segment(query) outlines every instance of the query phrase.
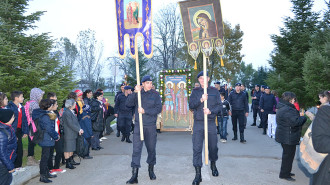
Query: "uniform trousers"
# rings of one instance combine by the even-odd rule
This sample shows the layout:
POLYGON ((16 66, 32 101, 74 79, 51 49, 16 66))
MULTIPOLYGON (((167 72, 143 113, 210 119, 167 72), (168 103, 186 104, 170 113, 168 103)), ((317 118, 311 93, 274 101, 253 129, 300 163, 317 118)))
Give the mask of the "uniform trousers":
POLYGON ((28 156, 34 156, 34 149, 36 144, 32 142, 30 137, 28 137, 28 156))
POLYGON ((100 139, 99 141, 100 137, 100 132, 96 131, 93 131, 93 136, 95 137, 91 138, 91 145, 92 149, 96 149, 96 148, 100 147, 100 139))
POLYGON ((63 137, 59 137, 61 138, 57 141, 55 141, 55 145, 50 148, 50 155, 48 161, 48 169, 50 170, 55 169, 59 169, 60 167, 60 162, 62 158, 64 145, 64 139, 63 137), (53 162, 54 148, 56 152, 55 160, 54 164, 53 162))
POLYGON ((135 124, 133 138, 133 151, 132 158, 131 167, 135 168, 139 168, 141 167, 140 163, 143 144, 144 142, 145 144, 148 155, 147 160, 146 162, 150 165, 155 165, 156 163, 156 147, 157 137, 156 128, 156 124, 150 125, 143 125, 144 141, 140 141, 140 129, 139 124, 137 121, 135 124))
POLYGON ((121 133, 125 136, 129 136, 130 134, 132 119, 132 117, 128 116, 119 116, 118 119, 118 126, 121 133))
POLYGON ((262 122, 261 124, 263 128, 265 131, 268 125, 268 114, 273 114, 274 113, 273 110, 264 110, 264 112, 262 114, 262 120, 261 118, 262 122))
POLYGON ((244 110, 233 110, 232 113, 232 122, 234 134, 238 133, 237 132, 237 120, 239 124, 239 129, 240 133, 244 133, 244 119, 245 115, 244 114, 244 110))
POLYGON ((258 114, 260 119, 261 119, 261 117, 260 112, 259 105, 253 105, 253 118, 254 122, 252 123, 256 123, 256 120, 258 114))
POLYGON ((40 166, 40 173, 41 175, 45 175, 48 174, 49 170, 48 167, 48 163, 50 155, 50 151, 51 147, 49 146, 43 146, 42 149, 42 151, 40 163, 39 168, 40 166))
MULTIPOLYGON (((194 121, 193 130, 192 142, 193 144, 193 166, 196 167, 202 167, 202 154, 204 137, 204 121, 194 121)), ((217 130, 215 122, 215 120, 208 120, 208 143, 209 157, 210 161, 217 161, 218 159, 217 135, 217 130)))

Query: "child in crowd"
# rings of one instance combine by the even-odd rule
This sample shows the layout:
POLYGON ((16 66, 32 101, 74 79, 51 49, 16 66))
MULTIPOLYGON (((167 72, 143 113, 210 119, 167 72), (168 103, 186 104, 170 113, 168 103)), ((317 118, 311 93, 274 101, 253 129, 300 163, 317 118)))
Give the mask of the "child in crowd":
POLYGON ((225 99, 225 93, 220 93, 221 102, 222 110, 220 114, 217 118, 219 120, 218 124, 220 132, 220 142, 225 143, 227 140, 227 123, 230 110, 231 110, 229 102, 226 100, 225 99))
MULTIPOLYGON (((15 119, 12 125, 12 126, 15 130, 15 132, 17 139, 17 149, 16 151, 17 157, 14 163, 16 169, 22 167, 23 152, 23 148, 22 139, 23 138, 27 137, 28 131, 28 125, 27 118, 26 116, 24 107, 22 106, 23 100, 24 102, 23 92, 19 91, 14 91, 11 93, 11 97, 12 101, 10 101, 7 107, 7 108, 12 110, 14 113, 15 119)), ((24 170, 24 168, 22 169, 18 169, 20 172, 20 170, 24 170)))

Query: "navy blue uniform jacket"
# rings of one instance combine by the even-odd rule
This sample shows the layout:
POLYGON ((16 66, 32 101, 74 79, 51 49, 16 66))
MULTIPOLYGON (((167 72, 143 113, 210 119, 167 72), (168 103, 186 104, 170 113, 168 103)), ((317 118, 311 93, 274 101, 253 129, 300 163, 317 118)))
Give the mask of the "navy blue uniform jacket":
MULTIPOLYGON (((14 123, 13 121, 12 126, 17 132, 18 118, 18 108, 11 100, 7 106, 7 108, 12 110, 14 112, 15 118, 14 123)), ((24 106, 21 107, 22 115, 22 123, 21 127, 23 135, 24 134, 28 134, 29 130, 28 129, 28 124, 24 106)))
POLYGON ((16 158, 17 139, 15 134, 15 130, 12 127, 1 122, 0 123, 0 164, 2 164, 6 167, 8 171, 10 171, 14 169, 14 162, 16 158))
MULTIPOLYGON (((141 105, 145 112, 142 116, 143 121, 143 125, 151 125, 156 124, 157 116, 162 110, 162 105, 159 93, 157 91, 150 89, 152 90, 147 91, 147 92, 142 89, 141 92, 141 105)), ((135 107, 135 122, 138 123, 139 121, 138 106, 138 102, 137 93, 133 93, 128 96, 126 103, 127 108, 128 107, 135 107)))
POLYGON ((273 111, 273 107, 277 105, 277 102, 274 95, 272 94, 266 94, 266 93, 262 95, 260 99, 260 109, 266 110, 269 111, 273 111))
MULTIPOLYGON (((194 120, 197 121, 204 121, 204 113, 203 109, 204 107, 204 103, 199 100, 201 99, 203 94, 204 94, 204 90, 202 87, 198 87, 194 89, 193 88, 189 101, 189 109, 192 109, 194 114, 194 120)), ((208 116, 208 120, 215 120, 217 114, 221 112, 222 107, 221 106, 220 94, 218 90, 216 88, 212 87, 208 87, 207 90, 208 98, 207 103, 207 107, 211 112, 210 116, 209 114, 208 116)))
POLYGON ((121 117, 123 116, 128 117, 132 117, 133 113, 133 111, 134 107, 128 107, 126 106, 126 102, 128 98, 128 96, 126 97, 124 93, 120 93, 122 94, 118 95, 115 105, 115 106, 114 110, 115 114, 119 114, 117 115, 121 117))
POLYGON ((246 96, 247 95, 243 92, 238 93, 235 91, 233 91, 229 94, 228 101, 230 103, 232 110, 244 110, 247 114, 249 111, 248 102, 246 96))

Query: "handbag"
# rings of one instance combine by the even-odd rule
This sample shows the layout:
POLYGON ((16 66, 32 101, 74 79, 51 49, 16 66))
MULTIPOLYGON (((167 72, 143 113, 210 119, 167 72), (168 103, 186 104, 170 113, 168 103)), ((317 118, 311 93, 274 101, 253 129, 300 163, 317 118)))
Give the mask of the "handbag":
POLYGON ((309 173, 313 174, 317 172, 320 166, 320 165, 324 159, 328 154, 325 154, 316 152, 313 146, 312 139, 312 129, 313 121, 310 126, 308 128, 305 133, 302 141, 300 144, 300 150, 299 154, 300 160, 302 164, 306 169, 309 173))

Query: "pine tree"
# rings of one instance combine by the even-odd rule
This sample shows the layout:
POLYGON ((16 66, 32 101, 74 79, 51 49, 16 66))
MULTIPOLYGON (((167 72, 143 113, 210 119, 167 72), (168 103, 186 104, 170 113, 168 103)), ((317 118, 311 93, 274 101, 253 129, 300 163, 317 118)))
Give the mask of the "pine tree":
POLYGON ((20 90, 24 92, 24 96, 28 99, 30 90, 35 87, 38 87, 48 92, 52 91, 56 92, 59 98, 64 97, 74 86, 71 73, 66 66, 62 66, 56 55, 51 55, 51 50, 53 47, 53 40, 45 33, 41 34, 27 35, 25 32, 35 27, 33 24, 40 19, 43 12, 39 11, 28 15, 24 15, 28 5, 28 0, 8 0, 6 1, 0 1, 0 77, 1 75, 0 87, 1 91, 8 93, 15 90, 20 90))
MULTIPOLYGON (((126 60, 128 67, 128 74, 126 74, 127 76, 127 83, 129 83, 131 85, 136 85, 136 60, 131 57, 127 57, 129 58, 126 60)), ((147 75, 151 75, 155 80, 155 75, 157 74, 151 74, 149 73, 150 71, 149 67, 147 66, 149 59, 145 57, 143 53, 139 49, 139 62, 140 78, 141 82, 143 77, 143 76, 147 75)), ((153 82, 156 83, 156 81, 153 82)))
POLYGON ((303 79, 303 68, 304 56, 310 49, 312 36, 318 29, 318 21, 319 15, 312 12, 313 0, 290 0, 293 4, 292 10, 294 14, 294 18, 286 17, 284 24, 284 28, 280 28, 280 35, 272 35, 271 38, 276 47, 272 54, 272 57, 270 63, 274 70, 269 76, 267 82, 272 88, 277 90, 280 94, 286 91, 291 91, 295 93, 301 106, 305 107, 306 103, 305 94, 305 83, 303 79))

